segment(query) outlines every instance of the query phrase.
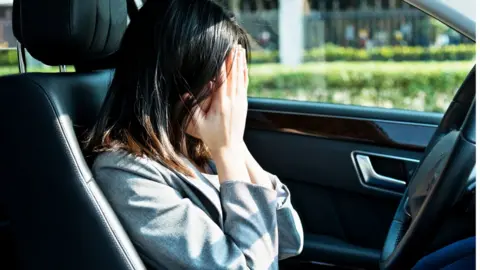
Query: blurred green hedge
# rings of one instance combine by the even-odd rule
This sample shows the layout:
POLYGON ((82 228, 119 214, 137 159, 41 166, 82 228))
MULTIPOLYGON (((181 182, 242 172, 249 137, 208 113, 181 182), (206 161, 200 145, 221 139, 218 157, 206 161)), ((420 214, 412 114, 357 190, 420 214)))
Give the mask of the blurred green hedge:
MULTIPOLYGON (((400 62, 390 61, 357 61, 361 55, 352 56, 351 49, 342 49, 349 52, 342 55, 349 55, 349 61, 318 62, 308 62, 294 68, 290 68, 276 63, 258 64, 250 64, 250 81, 249 92, 251 96, 279 98, 373 106, 443 112, 455 92, 473 66, 474 61, 468 57, 469 61, 445 61, 454 59, 449 56, 437 57, 443 61, 405 61, 400 62)), ((0 67, 0 76, 13 73, 18 73, 16 51, 0 51, 0 65, 6 62, 11 63, 0 67)), ((58 72, 58 67, 51 67, 37 71, 44 72, 58 72)), ((387 58, 389 54, 381 49, 377 55, 387 58)), ((466 53, 460 54, 458 49, 455 55, 465 57, 466 53)), ((405 50, 409 54, 414 55, 415 50, 405 50)), ((433 53, 437 53, 439 49, 428 49, 433 53)), ((469 46, 460 45, 464 48, 469 48, 469 46)), ((444 47, 444 51, 452 47, 444 47)))
POLYGON ((390 62, 376 62, 372 61, 359 63, 351 62, 319 63, 309 63, 301 65, 296 68, 290 68, 277 64, 250 65, 250 81, 251 87, 272 88, 312 88, 323 86, 329 89, 336 89, 340 88, 357 89, 369 88, 376 89, 400 89, 416 91, 420 88, 424 91, 448 91, 460 86, 466 75, 473 66, 474 61, 444 62, 404 62, 400 63, 390 62))
MULTIPOLYGON (((328 44, 323 47, 306 50, 304 56, 304 62, 335 61, 451 61, 470 60, 474 58, 476 51, 475 44, 468 44, 452 45, 440 47, 417 47, 399 46, 381 47, 370 49, 370 50, 336 46, 337 45, 328 44)), ((279 62, 279 55, 277 51, 252 51, 251 59, 253 63, 272 63, 279 62)), ((0 50, 0 66, 18 65, 16 50, 0 50)))
MULTIPOLYGON (((468 44, 452 45, 440 47, 421 47, 399 46, 390 46, 374 48, 367 50, 348 47, 344 47, 328 44, 323 47, 306 50, 304 54, 304 62, 333 61, 449 61, 470 60, 474 58, 476 51, 475 44, 468 44)), ((252 63, 270 63, 279 61, 279 55, 277 51, 252 51, 252 63)))
POLYGON ((14 66, 18 65, 17 51, 15 50, 0 49, 0 66, 14 66))
POLYGON ((438 103, 439 97, 449 101, 473 66, 473 61, 451 62, 373 62, 351 63, 353 62, 317 63, 308 63, 294 69, 285 68, 277 64, 252 65, 250 69, 250 90, 254 96, 263 96, 285 98, 303 93, 303 100, 334 102, 334 95, 340 93, 346 95, 352 104, 363 105, 360 99, 365 98, 366 93, 371 96, 367 98, 376 102, 375 106, 384 106, 379 103, 386 101, 390 102, 392 107, 410 109, 414 100, 423 99, 423 110, 430 111, 444 111, 444 106, 438 103))

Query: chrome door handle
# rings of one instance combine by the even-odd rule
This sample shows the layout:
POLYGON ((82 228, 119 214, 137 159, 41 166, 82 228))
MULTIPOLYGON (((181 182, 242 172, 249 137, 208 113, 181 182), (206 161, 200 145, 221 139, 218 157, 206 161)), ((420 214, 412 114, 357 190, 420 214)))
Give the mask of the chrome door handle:
POLYGON ((397 191, 404 191, 407 182, 397 179, 378 174, 374 169, 371 162, 369 156, 361 154, 356 154, 355 156, 358 166, 360 172, 364 182, 367 186, 382 188, 397 191))

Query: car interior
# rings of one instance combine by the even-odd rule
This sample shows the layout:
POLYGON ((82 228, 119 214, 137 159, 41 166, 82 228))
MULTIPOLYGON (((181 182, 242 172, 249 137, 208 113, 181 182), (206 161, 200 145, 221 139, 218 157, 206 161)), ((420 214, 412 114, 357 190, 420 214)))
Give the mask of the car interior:
MULTIPOLYGON (((285 100, 250 98, 245 141, 258 162, 267 170, 278 175, 291 191, 293 204, 302 221, 305 234, 303 252, 298 256, 279 262, 282 269, 409 269, 423 256, 448 244, 475 235, 475 67, 472 68, 445 114, 285 100)), ((0 172, 4 183, 0 191, 0 269, 149 269, 149 262, 128 236, 97 185, 89 167, 91 161, 81 150, 82 136, 94 123, 110 84, 114 72, 115 56, 128 21, 128 12, 135 12, 132 0, 14 0, 13 23, 14 33, 22 48, 43 63, 54 66, 74 65, 76 72, 46 73, 25 73, 0 77, 0 111, 3 127, 0 137, 3 150, 0 172)))

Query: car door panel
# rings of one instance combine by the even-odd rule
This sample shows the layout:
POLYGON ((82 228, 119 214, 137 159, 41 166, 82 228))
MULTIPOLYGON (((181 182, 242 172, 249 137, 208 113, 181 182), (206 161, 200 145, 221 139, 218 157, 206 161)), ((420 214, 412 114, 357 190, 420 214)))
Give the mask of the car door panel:
MULTIPOLYGON (((421 113, 384 109, 267 99, 250 99, 245 140, 251 152, 265 169, 277 175, 290 189, 293 203, 303 223, 305 234, 304 252, 299 256, 289 261, 298 267, 298 261, 317 262, 340 266, 351 266, 367 268, 375 268, 392 218, 401 196, 402 190, 385 187, 370 186, 365 183, 355 157, 356 153, 369 156, 376 171, 390 176, 394 179, 401 178, 400 174, 394 172, 397 167, 411 175, 415 168, 415 161, 420 159, 441 118, 441 114, 421 113)), ((408 175, 403 180, 408 182, 408 175)))

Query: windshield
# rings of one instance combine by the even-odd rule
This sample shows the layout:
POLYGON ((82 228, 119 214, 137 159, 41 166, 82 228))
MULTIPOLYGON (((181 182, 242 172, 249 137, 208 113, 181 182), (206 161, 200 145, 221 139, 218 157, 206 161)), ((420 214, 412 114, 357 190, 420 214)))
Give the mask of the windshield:
POLYGON ((436 18, 443 22, 445 24, 474 41, 476 40, 476 7, 475 0, 427 0, 429 1, 421 0, 405 0, 405 1, 436 18))
POLYGON ((453 10, 454 10, 464 15, 471 20, 475 22, 476 22, 476 15, 475 0, 442 0, 440 1, 453 10))

